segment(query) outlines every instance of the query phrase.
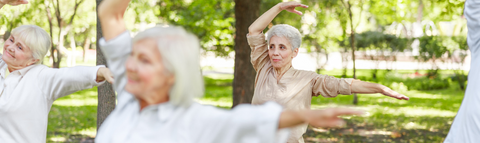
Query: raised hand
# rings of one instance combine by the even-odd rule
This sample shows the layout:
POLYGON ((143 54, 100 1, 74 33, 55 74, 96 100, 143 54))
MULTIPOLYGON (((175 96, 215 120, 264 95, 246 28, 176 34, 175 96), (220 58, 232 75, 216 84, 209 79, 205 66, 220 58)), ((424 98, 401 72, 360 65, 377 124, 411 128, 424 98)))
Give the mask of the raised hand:
POLYGON ((303 13, 295 9, 297 7, 309 8, 307 7, 309 6, 293 1, 289 2, 286 2, 280 3, 279 7, 281 10, 285 10, 289 12, 295 13, 299 15, 302 15, 303 13))
POLYGON ((5 5, 14 5, 12 6, 23 4, 28 4, 28 0, 0 0, 0 4, 5 5))
POLYGON ((328 109, 316 110, 312 110, 306 111, 306 122, 311 125, 317 127, 336 127, 343 126, 345 123, 342 118, 338 117, 340 116, 351 115, 361 115, 365 113, 362 111, 357 110, 349 108, 326 108, 328 109))
POLYGON ((391 88, 386 87, 385 86, 382 90, 381 94, 391 97, 402 100, 402 99, 404 100, 408 100, 410 99, 406 96, 390 89, 391 88))

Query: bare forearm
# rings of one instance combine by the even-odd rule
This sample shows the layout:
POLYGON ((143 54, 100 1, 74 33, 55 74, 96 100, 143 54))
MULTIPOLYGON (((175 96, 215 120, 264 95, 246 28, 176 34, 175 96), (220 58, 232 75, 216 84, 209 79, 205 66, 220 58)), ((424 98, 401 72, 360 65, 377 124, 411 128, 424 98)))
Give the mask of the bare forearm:
POLYGON ((392 90, 389 88, 383 85, 379 84, 366 82, 355 80, 352 83, 351 88, 351 92, 354 93, 360 93, 367 94, 380 93, 384 95, 398 99, 408 100, 410 99, 406 96, 397 92, 392 90))
POLYGON ((261 34, 262 32, 277 15, 282 11, 280 8, 279 4, 276 5, 263 14, 250 25, 249 30, 249 35, 252 35, 250 36, 261 34))
POLYGON ((352 93, 360 93, 369 94, 376 93, 380 93, 384 90, 382 89, 387 87, 384 86, 379 84, 367 82, 356 80, 355 79, 352 83, 351 88, 352 93))
POLYGON ((283 128, 293 127, 304 123, 306 122, 305 113, 301 111, 293 111, 285 110, 287 111, 283 111, 280 116, 278 128, 280 129, 283 128))
POLYGON ((104 38, 107 41, 114 38, 122 33, 126 30, 126 28, 124 20, 124 14, 127 8, 129 3, 132 0, 104 0, 100 5, 98 8, 98 15, 100 20, 104 38))

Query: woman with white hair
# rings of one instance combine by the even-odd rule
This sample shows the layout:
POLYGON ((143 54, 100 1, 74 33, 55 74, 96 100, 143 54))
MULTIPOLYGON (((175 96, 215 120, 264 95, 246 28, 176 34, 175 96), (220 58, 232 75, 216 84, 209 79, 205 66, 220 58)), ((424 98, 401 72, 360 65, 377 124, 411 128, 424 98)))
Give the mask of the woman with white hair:
POLYGON ((289 127, 304 123, 308 123, 315 126, 330 127, 338 126, 344 122, 337 116, 344 115, 358 114, 361 112, 343 108, 316 110, 282 111, 282 107, 272 102, 260 106, 240 105, 230 111, 196 103, 193 98, 202 96, 204 91, 203 80, 200 70, 199 59, 199 51, 200 47, 198 39, 193 35, 187 32, 183 28, 171 26, 163 27, 157 26, 141 32, 132 39, 126 29, 123 16, 130 0, 104 0, 98 8, 99 16, 104 37, 99 42, 116 80, 114 87, 117 93, 118 104, 114 110, 100 127, 95 141, 102 143, 138 142, 145 143, 151 142, 228 143, 242 142, 247 143, 266 143, 284 140, 288 136, 275 133, 279 129, 289 127))
MULTIPOLYGON (((254 68, 257 71, 254 95, 252 101, 253 104, 262 104, 268 101, 276 101, 286 109, 295 110, 301 110, 310 109, 311 101, 312 96, 316 96, 321 95, 325 97, 335 97, 339 94, 349 95, 352 93, 361 93, 365 94, 380 93, 393 98, 408 100, 409 98, 392 90, 385 86, 378 84, 349 79, 341 79, 330 76, 317 74, 316 72, 297 70, 292 67, 292 59, 297 56, 302 41, 301 35, 297 29, 289 25, 284 24, 274 25, 267 33, 267 38, 262 32, 280 12, 284 10, 301 15, 300 11, 295 10, 296 7, 300 7, 307 8, 308 6, 295 2, 284 2, 276 5, 259 17, 249 28, 249 32, 247 39, 252 50, 251 55, 251 61, 254 68)), ((302 136, 305 132, 307 128, 306 124, 291 129, 291 133, 288 142, 304 142, 302 136)))
MULTIPOLYGON (((42 143, 46 142, 46 137, 48 121, 48 114, 54 101, 59 98, 68 95, 77 91, 90 88, 101 84, 105 79, 113 83, 113 77, 108 69, 100 66, 94 67, 78 67, 54 69, 41 64, 44 57, 51 45, 51 40, 49 35, 42 28, 32 25, 24 25, 13 29, 10 36, 3 44, 3 54, 0 59, 0 143, 10 143, 14 142, 23 143, 42 143)), ((14 0, 0 0, 0 7, 6 4, 22 4, 27 3, 14 0)))

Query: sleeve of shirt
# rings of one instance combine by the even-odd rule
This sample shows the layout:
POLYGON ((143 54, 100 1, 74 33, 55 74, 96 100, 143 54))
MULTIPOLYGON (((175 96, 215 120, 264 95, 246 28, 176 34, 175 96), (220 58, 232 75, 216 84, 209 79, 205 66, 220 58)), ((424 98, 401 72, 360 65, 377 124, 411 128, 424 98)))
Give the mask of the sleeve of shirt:
POLYGON ((283 109, 281 106, 273 102, 268 102, 262 105, 254 106, 245 104, 237 106, 231 110, 219 109, 215 107, 206 107, 202 110, 198 110, 197 116, 195 119, 196 124, 193 124, 193 130, 195 130, 196 140, 198 142, 212 142, 245 143, 262 143, 285 142, 288 137, 288 129, 278 130, 279 117, 283 109))
POLYGON ((77 67, 61 68, 57 69, 51 68, 46 68, 41 71, 39 75, 40 81, 45 82, 41 86, 46 92, 47 98, 51 100, 55 100, 59 98, 73 93, 78 91, 91 88, 94 86, 98 86, 104 83, 105 81, 100 82, 96 82, 97 74, 98 69, 103 66, 90 67, 86 66, 75 66, 77 67))
POLYGON ((253 36, 249 36, 247 33, 247 39, 248 43, 251 48, 251 62, 254 68, 257 72, 263 67, 264 67, 266 63, 270 62, 269 60, 268 51, 268 47, 267 43, 265 39, 265 35, 263 33, 253 36))
POLYGON ((104 38, 99 39, 99 43, 100 47, 107 61, 108 68, 109 68, 114 76, 115 81, 113 85, 115 90, 117 93, 117 95, 122 95, 123 91, 124 93, 124 88, 127 82, 126 73, 125 63, 132 49, 132 39, 130 35, 129 31, 125 31, 125 32, 114 38, 106 42, 104 38))
POLYGON ((479 51, 478 50, 480 47, 480 7, 480 0, 468 0, 465 2, 465 6, 464 13, 467 20, 467 26, 468 30, 467 39, 468 45, 472 55, 476 55, 479 51))
POLYGON ((313 80, 312 85, 312 95, 315 96, 321 95, 325 97, 336 97, 338 94, 349 95, 351 94, 351 84, 353 80, 354 79, 348 78, 347 79, 341 78, 336 78, 332 76, 318 74, 313 80))

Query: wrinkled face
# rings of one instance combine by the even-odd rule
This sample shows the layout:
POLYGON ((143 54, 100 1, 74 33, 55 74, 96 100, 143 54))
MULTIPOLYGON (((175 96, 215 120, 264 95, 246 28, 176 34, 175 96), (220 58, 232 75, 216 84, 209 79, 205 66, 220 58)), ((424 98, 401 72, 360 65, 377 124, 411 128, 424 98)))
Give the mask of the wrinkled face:
POLYGON ((166 70, 162 61, 161 55, 158 49, 157 50, 157 45, 154 39, 147 38, 134 43, 131 54, 128 58, 126 62, 126 73, 128 81, 125 87, 126 91, 130 92, 137 98, 149 103, 155 103, 157 99, 162 98, 169 98, 167 97, 158 97, 160 96, 164 96, 164 94, 168 94, 169 90, 173 84, 174 80, 174 76, 166 70))
POLYGON ((6 62, 10 70, 11 69, 16 70, 24 68, 33 64, 38 61, 38 59, 34 59, 31 51, 30 48, 25 45, 24 41, 18 40, 20 39, 15 39, 15 35, 11 35, 5 42, 4 44, 3 53, 2 59, 6 62))
POLYGON ((268 52, 270 59, 271 62, 274 68, 280 68, 288 66, 290 66, 291 63, 293 58, 297 56, 298 52, 298 48, 293 51, 292 50, 292 46, 286 37, 272 36, 269 42, 268 52))

